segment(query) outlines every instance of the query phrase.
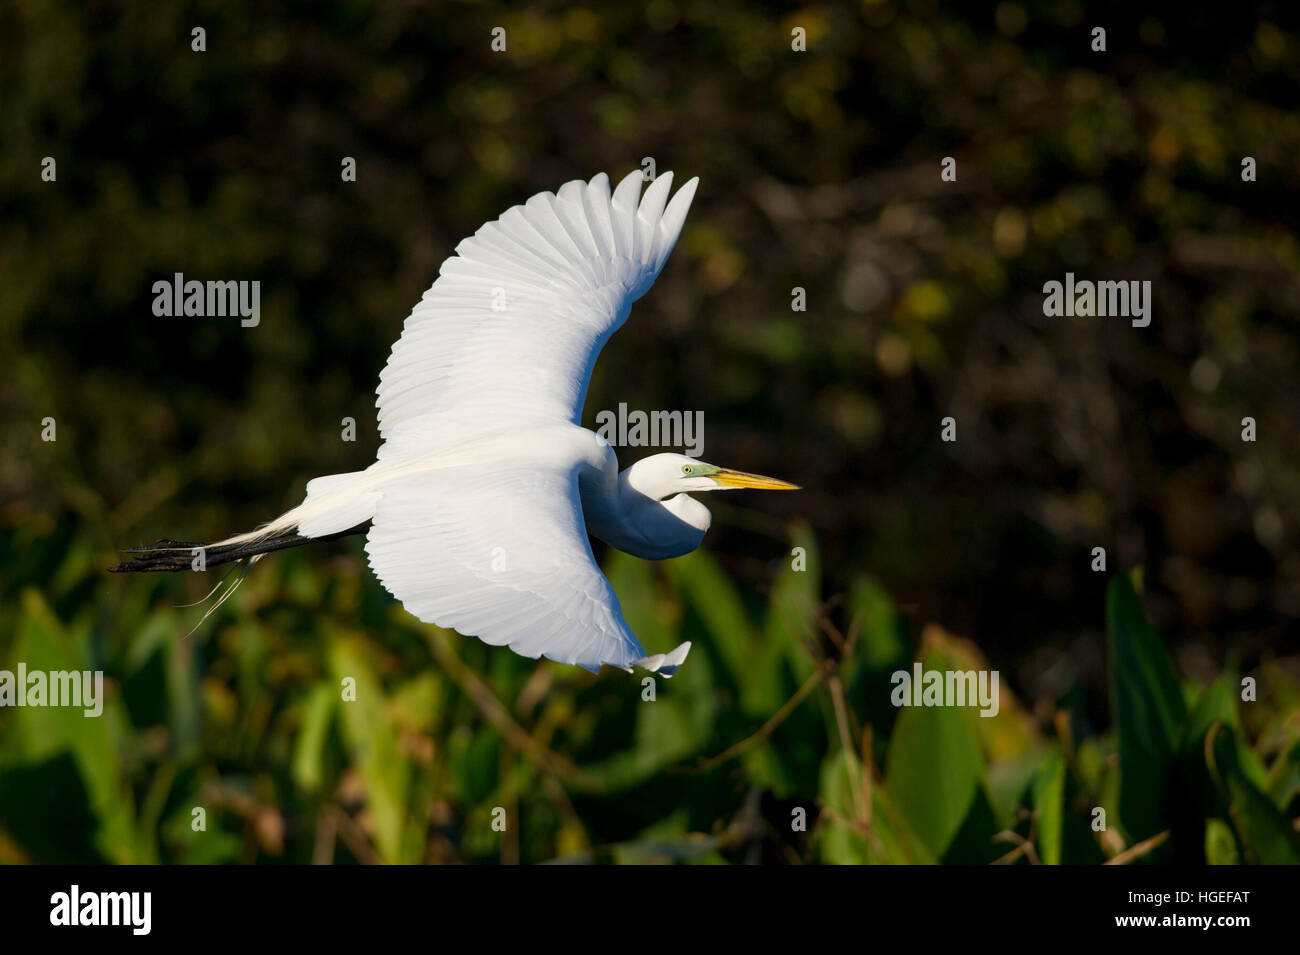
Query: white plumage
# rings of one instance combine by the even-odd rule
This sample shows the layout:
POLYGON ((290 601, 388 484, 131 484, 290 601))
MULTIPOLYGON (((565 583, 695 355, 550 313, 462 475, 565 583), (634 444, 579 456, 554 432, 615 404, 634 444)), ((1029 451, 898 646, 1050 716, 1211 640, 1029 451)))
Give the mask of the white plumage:
POLYGON ((698 180, 691 179, 664 208, 674 176, 669 171, 652 183, 637 204, 643 174, 636 170, 619 184, 611 197, 606 175, 566 184, 557 193, 540 193, 461 242, 408 318, 381 377, 378 392, 379 427, 385 442, 380 459, 447 439, 450 433, 479 433, 486 425, 539 420, 580 422, 589 374, 602 345, 625 320, 631 305, 647 291, 663 267, 683 225, 698 180))
POLYGON ((693 178, 669 200, 673 174, 664 173, 641 194, 642 174, 636 170, 612 192, 604 174, 534 196, 461 242, 408 318, 379 381, 377 404, 382 446, 367 470, 309 481, 305 502, 257 531, 227 539, 215 547, 297 534, 317 538, 371 522, 365 546, 370 565, 383 584, 415 617, 532 656, 588 668, 640 666, 670 677, 691 647, 688 641, 666 654, 647 655, 623 617, 617 597, 593 558, 588 532, 634 555, 656 558, 675 556, 697 547, 710 523, 708 509, 684 493, 738 487, 793 488, 784 482, 724 469, 677 454, 655 454, 619 474, 616 455, 603 439, 579 426, 591 372, 600 349, 662 270, 681 230, 698 181, 693 178))

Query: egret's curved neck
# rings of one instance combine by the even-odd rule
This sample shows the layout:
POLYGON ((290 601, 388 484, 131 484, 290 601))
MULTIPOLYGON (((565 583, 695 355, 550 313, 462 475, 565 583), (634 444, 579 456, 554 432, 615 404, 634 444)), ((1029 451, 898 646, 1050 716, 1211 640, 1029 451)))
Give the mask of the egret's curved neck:
POLYGON ((697 548, 711 523, 711 514, 704 505, 682 492, 661 501, 638 485, 635 465, 621 472, 617 471, 617 459, 611 450, 599 469, 584 469, 580 474, 580 489, 584 515, 589 533, 619 550, 647 559, 663 559, 680 556, 697 548))

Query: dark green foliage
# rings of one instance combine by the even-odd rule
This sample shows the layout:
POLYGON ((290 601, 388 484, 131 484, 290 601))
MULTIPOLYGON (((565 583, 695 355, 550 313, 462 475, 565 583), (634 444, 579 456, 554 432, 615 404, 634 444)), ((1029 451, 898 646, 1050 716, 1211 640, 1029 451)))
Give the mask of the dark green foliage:
MULTIPOLYGON (((279 555, 255 567, 238 594, 192 636, 184 635, 201 610, 173 610, 183 586, 160 590, 157 578, 105 575, 73 536, 63 532, 46 594, 20 582, 4 592, 0 667, 104 668, 108 693, 102 718, 88 719, 75 710, 31 707, 0 711, 0 857, 13 861, 606 861, 1099 862, 1152 835, 1163 841, 1137 858, 1188 857, 1213 861, 1295 861, 1295 739, 1283 747, 1272 733, 1249 744, 1235 675, 1170 696, 1173 669, 1126 576, 1113 578, 1110 599, 1112 680, 1124 693, 1113 729, 1080 740, 1057 734, 1067 713, 1046 724, 1029 716, 1003 674, 998 715, 986 719, 970 708, 892 706, 890 668, 962 671, 989 667, 972 644, 930 626, 916 645, 877 583, 864 578, 839 610, 824 609, 816 546, 805 528, 795 526, 791 542, 804 549, 808 570, 778 569, 765 603, 749 600, 704 552, 660 565, 611 554, 608 567, 632 624, 651 646, 668 645, 679 632, 695 642, 688 664, 647 701, 641 677, 539 663, 418 623, 387 597, 360 563, 356 542, 279 555), (1106 809, 1107 832, 1091 829, 1095 807, 1106 809), (206 831, 193 827, 195 807, 206 810, 206 831), (1164 796, 1133 800, 1135 785, 1164 796), (505 833, 491 827, 497 809, 504 810, 505 833)), ((23 534, 0 535, 0 559, 16 563, 23 534)), ((1262 702, 1250 725, 1285 715, 1262 702)), ((199 587, 196 574, 164 578, 199 587)))

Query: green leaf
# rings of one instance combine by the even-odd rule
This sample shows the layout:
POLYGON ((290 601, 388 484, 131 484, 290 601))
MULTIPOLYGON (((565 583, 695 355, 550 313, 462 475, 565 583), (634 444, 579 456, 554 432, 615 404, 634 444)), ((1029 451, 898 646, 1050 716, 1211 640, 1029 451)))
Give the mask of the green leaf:
POLYGON ((1199 761, 1203 752, 1205 734, 1214 723, 1220 722, 1233 729, 1238 745, 1237 759, 1242 770, 1257 788, 1265 789, 1268 785, 1268 772, 1263 763, 1244 738, 1236 704, 1240 685, 1236 669, 1228 669, 1216 681, 1200 693, 1189 711, 1180 734, 1179 752, 1189 753, 1199 761))
POLYGON ((1045 865, 1060 865, 1062 860, 1065 785, 1066 777, 1065 763, 1060 755, 1053 753, 1040 767, 1033 783, 1032 800, 1036 816, 1035 827, 1040 858, 1045 865))
POLYGON ((855 797, 861 785, 862 773, 861 763, 855 755, 837 747, 824 761, 820 773, 819 797, 822 804, 834 810, 838 817, 824 820, 820 836, 820 847, 823 860, 832 864, 862 865, 869 861, 868 841, 864 833, 856 831, 842 820, 853 821, 860 814, 855 803, 855 797))
POLYGON ((872 809, 873 813, 872 832, 879 841, 882 852, 878 852, 874 841, 869 850, 868 861, 873 864, 884 864, 930 865, 938 864, 938 859, 932 855, 922 839, 914 832, 890 795, 883 787, 878 786, 873 789, 872 809))
POLYGON ((671 626, 663 609, 664 602, 657 588, 652 564, 612 548, 605 562, 604 573, 617 594, 626 621, 649 653, 665 652, 687 638, 679 635, 677 627, 671 626))
POLYGON ((241 836, 218 825, 219 814, 209 814, 206 828, 196 831, 193 827, 193 808, 203 797, 196 791, 190 794, 190 798, 180 801, 171 816, 162 823, 161 830, 170 848, 169 861, 187 865, 230 864, 239 860, 244 841, 241 836))
POLYGON ((339 697, 328 683, 320 683, 314 686, 302 707, 302 719, 295 743, 292 772, 296 784, 306 792, 317 792, 324 778, 324 752, 335 699, 339 697))
MULTIPOLYGON (((124 707, 108 682, 104 683, 101 715, 85 716, 85 707, 26 706, 15 709, 3 749, 3 766, 36 766, 69 754, 76 768, 88 807, 95 821, 94 846, 104 858, 124 865, 151 861, 134 828, 134 801, 123 775, 119 742, 127 735, 124 707)), ((21 618, 11 671, 22 660, 29 674, 38 671, 94 671, 87 634, 79 628, 65 630, 35 589, 23 591, 21 618)), ((16 837, 22 839, 26 821, 22 818, 5 820, 16 837)), ((83 798, 68 791, 67 799, 77 803, 83 798)))
POLYGON ((1228 804, 1229 817, 1239 840, 1244 861, 1254 864, 1281 865, 1300 865, 1300 839, 1291 827, 1289 821, 1271 800, 1252 783, 1237 761, 1239 752, 1233 729, 1221 724, 1215 724, 1206 735, 1206 758, 1211 774, 1228 804))
POLYGON ((1179 750, 1197 751, 1203 748, 1205 734, 1216 723, 1222 723, 1235 729, 1239 728, 1233 688, 1236 681, 1233 673, 1225 672, 1221 678, 1200 692, 1187 714, 1179 735, 1179 750))
POLYGON ((817 621, 821 606, 820 588, 821 582, 818 550, 811 530, 806 522, 798 521, 792 529, 792 547, 801 549, 804 569, 796 571, 793 551, 782 559, 781 569, 773 582, 768 603, 764 637, 768 645, 781 648, 797 683, 801 684, 814 672, 815 662, 808 648, 809 643, 816 644, 821 638, 817 621))
POLYGON ((874 729, 874 758, 883 761, 886 747, 899 710, 890 704, 891 676, 896 671, 910 667, 913 653, 905 622, 882 586, 872 578, 862 577, 853 582, 848 603, 849 630, 856 629, 858 639, 855 652, 841 664, 840 671, 849 695, 863 723, 870 723, 874 729))
POLYGON ((1268 773, 1266 785, 1268 793, 1278 807, 1285 812, 1293 799, 1300 791, 1300 739, 1297 739, 1279 753, 1268 773))
POLYGON ((861 760, 853 753, 838 747, 822 764, 819 797, 822 804, 834 810, 838 818, 824 819, 819 827, 821 858, 830 864, 934 864, 938 861, 916 834, 879 784, 872 787, 870 837, 849 823, 861 818, 861 810, 857 807, 862 798, 863 778, 861 760))
POLYGON ((712 557, 698 550, 666 564, 674 581, 701 619, 705 632, 701 634, 685 633, 684 638, 708 640, 708 651, 720 658, 724 672, 737 693, 741 709, 746 715, 765 719, 780 707, 786 699, 786 685, 781 666, 784 656, 783 647, 761 639, 751 621, 735 586, 712 557))
POLYGON ((1223 820, 1211 817, 1206 821, 1204 850, 1207 864, 1214 865, 1238 865, 1241 861, 1237 850, 1236 839, 1230 826, 1223 820))
POLYGON ((1111 579, 1107 605, 1111 697, 1119 744, 1120 766, 1119 816, 1131 842, 1146 838, 1158 832, 1169 764, 1186 710, 1171 664, 1159 637, 1149 625, 1138 596, 1127 576, 1119 575, 1111 579))
MULTIPOLYGON (((889 744, 885 785, 894 803, 933 855, 941 858, 957 835, 978 797, 985 800, 982 759, 978 739, 960 708, 945 706, 909 706, 902 708, 889 744)), ((932 650, 922 656, 923 669, 944 671, 951 667, 946 655, 932 650)))
POLYGON ((344 739, 365 783, 367 805, 373 819, 375 838, 381 858, 389 862, 400 862, 409 778, 409 760, 398 752, 396 735, 386 712, 382 686, 363 653, 361 642, 337 636, 330 641, 330 657, 334 681, 331 691, 340 694, 339 708, 344 739), (342 700, 341 686, 347 677, 355 681, 355 700, 342 700))
POLYGON ((864 577, 854 581, 850 598, 851 618, 858 627, 860 656, 868 673, 886 675, 910 663, 909 643, 904 622, 883 587, 872 578, 864 577))

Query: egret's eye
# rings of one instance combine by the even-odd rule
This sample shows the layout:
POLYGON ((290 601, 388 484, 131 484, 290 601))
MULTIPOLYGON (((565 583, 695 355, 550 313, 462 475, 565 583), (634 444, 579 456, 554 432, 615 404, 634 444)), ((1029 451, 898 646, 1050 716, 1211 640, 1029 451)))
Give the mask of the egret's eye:
POLYGON ((683 465, 682 470, 682 474, 688 474, 692 473, 693 468, 689 465, 683 465))

